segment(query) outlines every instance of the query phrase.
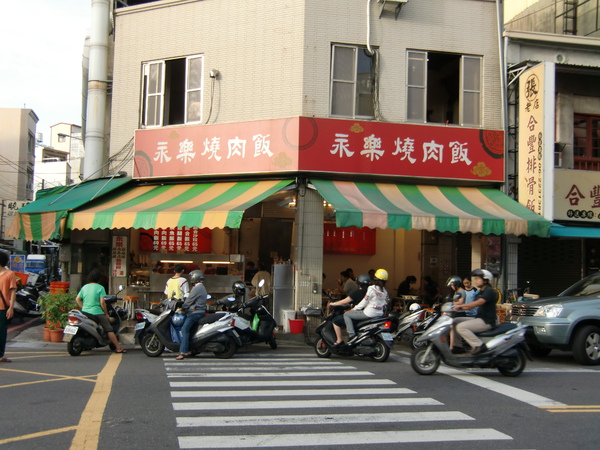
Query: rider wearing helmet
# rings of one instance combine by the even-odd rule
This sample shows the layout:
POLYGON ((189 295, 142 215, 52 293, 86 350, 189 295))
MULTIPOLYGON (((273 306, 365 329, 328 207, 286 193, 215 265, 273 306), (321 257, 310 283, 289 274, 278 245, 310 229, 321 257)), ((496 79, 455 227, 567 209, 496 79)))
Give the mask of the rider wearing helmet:
POLYGON ((456 305, 465 303, 466 297, 466 293, 463 288, 463 284, 460 276, 454 276, 448 278, 446 285, 448 287, 452 290, 452 302, 456 305))
POLYGON ((368 288, 364 298, 354 309, 345 313, 344 317, 350 341, 355 337, 355 333, 353 320, 360 321, 383 316, 385 307, 388 300, 388 294, 385 285, 388 279, 388 273, 383 269, 379 269, 375 272, 373 284, 368 288))
POLYGON ((189 337, 192 326, 198 322, 205 315, 206 311, 207 291, 203 284, 204 276, 203 272, 199 270, 195 270, 189 273, 189 283, 193 286, 189 295, 182 306, 182 310, 187 313, 186 318, 181 330, 182 340, 181 338, 180 353, 175 359, 182 360, 186 357, 192 354, 188 352, 189 348, 189 337))
MULTIPOLYGON (((458 311, 463 310, 470 310, 474 308, 478 308, 476 317, 462 317, 456 318, 454 322, 455 328, 455 332, 463 338, 473 349, 470 355, 477 355, 487 351, 487 347, 475 333, 486 331, 492 329, 496 323, 496 310, 497 294, 491 285, 493 281, 493 276, 491 272, 485 269, 477 269, 472 272, 474 284, 479 291, 475 301, 454 306, 453 309, 458 311)), ((455 334, 454 341, 459 343, 459 338, 455 334)), ((457 348, 452 348, 453 353, 459 352, 457 348)))
MULTIPOLYGON (((360 274, 356 281, 359 288, 355 290, 344 299, 330 303, 330 306, 341 306, 347 304, 351 304, 353 307, 357 305, 362 301, 371 282, 370 276, 365 274, 360 274)), ((333 326, 336 334, 337 339, 333 347, 338 347, 343 344, 342 335, 342 330, 345 326, 344 316, 341 314, 332 319, 333 326)))

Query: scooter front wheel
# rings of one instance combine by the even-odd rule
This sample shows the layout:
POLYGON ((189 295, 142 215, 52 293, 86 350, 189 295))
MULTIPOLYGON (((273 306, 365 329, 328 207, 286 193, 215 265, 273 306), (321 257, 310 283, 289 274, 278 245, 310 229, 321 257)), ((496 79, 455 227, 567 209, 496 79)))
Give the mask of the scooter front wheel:
POLYGON ((150 357, 157 357, 161 355, 164 351, 165 347, 160 341, 158 337, 153 333, 145 334, 142 344, 142 349, 145 354, 150 357))
POLYGON ((414 371, 421 375, 429 375, 435 373, 439 366, 441 361, 441 356, 438 350, 434 346, 430 345, 425 347, 420 347, 414 350, 411 355, 411 365, 414 371))
POLYGON ((78 336, 74 336, 68 343, 67 346, 68 353, 72 356, 79 356, 82 352, 84 350, 84 346, 82 341, 81 340, 78 336))
POLYGON ((317 356, 321 358, 329 358, 332 354, 328 346, 325 342, 321 336, 316 342, 315 345, 315 351, 317 356))

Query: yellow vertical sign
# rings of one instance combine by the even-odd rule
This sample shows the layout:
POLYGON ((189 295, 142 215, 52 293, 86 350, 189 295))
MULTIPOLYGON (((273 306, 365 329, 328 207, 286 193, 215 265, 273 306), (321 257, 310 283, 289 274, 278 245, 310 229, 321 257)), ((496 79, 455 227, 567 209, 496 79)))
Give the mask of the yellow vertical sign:
POLYGON ((519 84, 519 128, 518 151, 518 201, 532 211, 543 216, 543 153, 544 143, 544 107, 543 103, 544 93, 544 65, 540 64, 520 74, 519 84))

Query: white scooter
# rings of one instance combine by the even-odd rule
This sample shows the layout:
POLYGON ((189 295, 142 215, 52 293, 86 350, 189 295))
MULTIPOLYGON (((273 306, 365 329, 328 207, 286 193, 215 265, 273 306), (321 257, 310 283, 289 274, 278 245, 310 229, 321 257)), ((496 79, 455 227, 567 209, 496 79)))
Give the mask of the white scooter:
MULTIPOLYGON (((91 350, 95 348, 107 346, 114 350, 114 346, 110 341, 107 334, 97 320, 95 316, 78 310, 71 310, 68 314, 68 324, 64 330, 64 341, 67 341, 67 350, 71 356, 78 356, 85 350, 91 350)), ((121 300, 117 295, 105 296, 105 301, 110 318, 109 320, 118 340, 122 321, 127 314, 122 308, 115 306, 116 301, 121 300)), ((119 294, 122 290, 122 286, 119 286, 119 294)))
POLYGON ((477 334, 485 343, 488 350, 475 356, 465 354, 461 355, 452 354, 448 344, 449 336, 454 320, 453 303, 447 303, 442 306, 442 316, 427 330, 421 335, 417 337, 416 342, 426 344, 415 349, 411 356, 411 367, 418 373, 422 375, 434 374, 442 361, 449 366, 464 368, 478 367, 485 368, 497 368, 502 375, 513 377, 520 375, 526 367, 526 359, 532 360, 529 349, 525 341, 525 334, 527 327, 520 324, 502 324, 491 330, 477 334))

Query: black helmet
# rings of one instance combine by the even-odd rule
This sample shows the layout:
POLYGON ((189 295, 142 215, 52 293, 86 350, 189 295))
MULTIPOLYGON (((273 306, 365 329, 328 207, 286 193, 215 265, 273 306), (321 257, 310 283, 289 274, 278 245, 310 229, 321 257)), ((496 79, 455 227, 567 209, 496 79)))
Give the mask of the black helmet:
POLYGON ((237 295, 245 295, 246 289, 246 288, 245 284, 241 281, 237 281, 233 283, 232 288, 234 294, 237 295))
POLYGON ((189 276, 189 280, 190 284, 194 285, 203 281, 204 281, 204 275, 202 271, 198 270, 194 270, 190 272, 189 276))
POLYGON ((358 276, 357 280, 357 284, 360 286, 369 286, 371 282, 370 276, 366 274, 362 274, 358 276))
POLYGON ((447 281, 446 286, 449 287, 453 284, 455 288, 463 288, 463 285, 461 277, 454 275, 456 276, 451 276, 447 281))

